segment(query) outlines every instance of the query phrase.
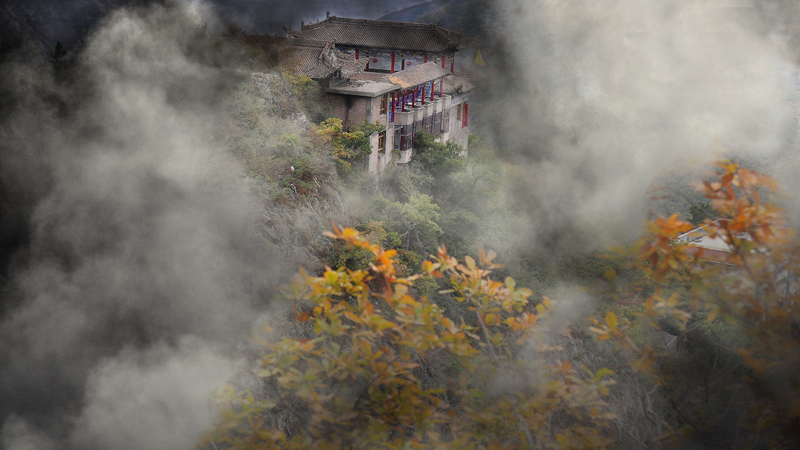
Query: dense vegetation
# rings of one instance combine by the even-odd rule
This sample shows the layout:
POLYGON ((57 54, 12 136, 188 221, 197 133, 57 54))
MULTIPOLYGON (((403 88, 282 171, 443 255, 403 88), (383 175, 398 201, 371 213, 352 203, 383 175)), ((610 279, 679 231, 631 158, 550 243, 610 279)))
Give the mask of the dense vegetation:
MULTIPOLYGON (((271 303, 277 312, 245 341, 241 372, 216 398, 217 423, 199 445, 218 448, 655 448, 693 443, 711 448, 792 448, 800 446, 797 299, 788 275, 798 272, 797 242, 787 233, 772 180, 747 164, 721 163, 699 190, 690 187, 694 174, 657 179, 652 211, 662 214, 647 223, 643 236, 628 246, 594 255, 587 251, 556 252, 511 248, 536 202, 521 205, 514 200, 537 194, 525 172, 479 136, 470 136, 468 155, 455 145, 424 134, 416 136, 414 161, 374 176, 357 169, 370 150, 367 137, 381 131, 381 125, 367 123, 348 129, 330 115, 324 96, 312 80, 294 75, 275 43, 248 36, 234 27, 221 37, 190 27, 189 47, 196 58, 238 68, 237 76, 223 88, 226 122, 219 137, 225 155, 235 159, 244 180, 232 187, 223 183, 208 189, 244 189, 254 202, 253 237, 267 254, 285 259, 297 275, 271 303), (675 237, 699 224, 732 248, 725 258, 709 268, 701 268, 703 253, 690 253, 675 237), (582 309, 563 314, 572 297, 588 297, 582 309), (583 286, 588 293, 579 294, 563 286, 583 286), (775 283, 782 270, 787 276, 785 284, 775 283), (219 53, 238 56, 217 61, 219 53)), ((58 69, 70 76, 70 63, 53 54, 58 69)))
MULTIPOLYGON (((694 443, 715 448, 797 445, 796 380, 797 325, 794 295, 774 283, 777 261, 794 271, 791 240, 786 236, 771 179, 733 163, 722 163, 700 191, 693 187, 703 174, 668 175, 654 182, 650 209, 661 216, 649 222, 643 236, 629 247, 594 255, 585 252, 527 253, 509 248, 510 236, 521 229, 524 205, 513 204, 522 173, 480 137, 471 136, 468 156, 454 144, 420 133, 411 164, 393 166, 377 177, 352 168, 369 150, 364 138, 380 128, 369 123, 346 131, 336 119, 317 117, 304 135, 282 137, 272 148, 237 153, 267 183, 283 180, 284 189, 267 201, 300 208, 308 198, 333 195, 323 184, 335 186, 335 194, 352 200, 330 217, 347 226, 323 237, 321 228, 308 241, 319 261, 306 266, 277 300, 286 313, 256 332, 250 345, 252 379, 230 386, 220 397, 218 426, 204 441, 241 448, 443 447, 464 448, 653 448, 694 443), (673 238, 700 224, 734 249, 722 264, 700 270, 702 253, 691 254, 673 238), (565 282, 588 287, 593 299, 581 313, 559 316, 558 293, 565 282), (293 163, 293 172, 269 171, 293 163), (261 167, 251 161, 269 157, 261 167), (486 256, 481 247, 499 251, 486 256)), ((302 104, 324 112, 324 97, 314 96, 313 82, 283 74, 282 78, 302 104)), ((744 161, 748 167, 764 168, 764 162, 744 161)))
POLYGON ((532 291, 518 287, 512 276, 496 282, 496 254, 480 251, 478 261, 469 256, 457 260, 442 246, 411 276, 398 276, 398 252, 373 243, 354 229, 336 229, 330 236, 350 251, 366 253, 369 268, 325 270, 318 278, 301 271, 283 295, 292 312, 287 323, 268 324, 253 337, 252 345, 261 353, 254 373, 263 380, 260 395, 228 388, 220 397, 219 427, 205 441, 222 442, 237 448, 365 448, 379 445, 386 448, 428 447, 467 448, 636 448, 681 445, 689 441, 714 448, 791 447, 798 445, 797 336, 797 292, 774 282, 776 260, 795 272, 796 245, 784 228, 780 209, 760 200, 759 191, 776 189, 773 180, 727 161, 720 164, 716 180, 707 181, 702 191, 726 221, 704 221, 707 232, 727 242, 733 250, 714 268, 700 269, 703 253, 692 254, 673 239, 694 226, 675 215, 649 222, 645 236, 617 254, 624 278, 609 270, 608 297, 620 299, 619 290, 636 292, 637 301, 597 305, 608 310, 588 319, 592 326, 569 329, 545 318, 554 305, 547 297, 531 301, 532 291), (419 280, 442 280, 448 289, 438 292, 454 301, 456 314, 409 287, 419 280), (658 339, 658 329, 679 330, 668 343, 658 339))

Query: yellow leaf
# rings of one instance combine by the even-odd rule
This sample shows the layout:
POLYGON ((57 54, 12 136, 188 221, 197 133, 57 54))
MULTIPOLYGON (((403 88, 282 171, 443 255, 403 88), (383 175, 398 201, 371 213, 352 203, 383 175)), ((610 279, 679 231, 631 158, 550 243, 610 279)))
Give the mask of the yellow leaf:
POLYGON ((719 308, 718 307, 714 307, 709 314, 707 321, 710 323, 714 321, 719 312, 719 308))
POLYGON ((605 319, 606 324, 608 325, 609 329, 613 331, 613 330, 617 329, 618 325, 618 319, 616 315, 616 314, 609 310, 608 309, 605 319))
POLYGON ((421 304, 413 299, 414 298, 408 295, 404 295, 399 298, 399 302, 403 304, 407 304, 414 307, 420 306, 421 304))
POLYGON ((607 368, 603 367, 598 370, 594 376, 594 380, 599 380, 603 378, 604 376, 609 375, 613 375, 614 373, 613 371, 607 368))
POLYGON ((467 266, 470 270, 474 270, 475 268, 475 263, 474 259, 469 256, 466 256, 464 260, 467 266))
POLYGON ((504 337, 502 333, 498 332, 497 332, 493 334, 492 338, 492 342, 496 344, 501 343, 504 337))
POLYGON ((335 285, 338 281, 338 277, 337 273, 331 270, 329 270, 325 272, 324 276, 326 281, 331 285, 335 285))

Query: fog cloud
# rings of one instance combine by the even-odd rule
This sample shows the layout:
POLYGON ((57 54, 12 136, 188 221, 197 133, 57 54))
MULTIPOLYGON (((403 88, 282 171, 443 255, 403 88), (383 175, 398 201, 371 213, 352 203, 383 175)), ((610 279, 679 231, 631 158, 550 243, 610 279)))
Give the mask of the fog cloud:
MULTIPOLYGON (((14 258, 3 257, 3 313, 0 326, 0 446, 12 450, 76 448, 187 448, 212 417, 206 406, 208 391, 230 375, 235 342, 259 311, 278 261, 267 261, 248 235, 248 200, 236 184, 239 168, 225 156, 222 132, 225 86, 242 75, 224 65, 224 54, 206 58, 193 40, 199 23, 223 23, 210 14, 220 7, 189 2, 174 6, 116 12, 97 29, 80 58, 81 83, 59 82, 50 64, 18 58, 0 68, 0 178, 3 234, 15 229, 14 258)), ((475 111, 495 132, 495 143, 525 168, 513 199, 527 215, 515 247, 545 249, 601 244, 609 232, 616 237, 638 232, 644 215, 644 190, 660 172, 673 168, 701 165, 724 152, 771 156, 792 150, 795 116, 789 101, 795 61, 790 49, 791 23, 775 28, 774 17, 757 8, 723 8, 712 3, 611 1, 584 2, 498 0, 504 24, 500 54, 486 56, 492 66, 484 112, 475 111)), ((286 9, 273 16, 284 26, 286 9)), ((583 302, 575 295, 576 312, 583 302)))
POLYGON ((127 349, 93 371, 89 378, 86 407, 77 421, 77 431, 74 438, 76 447, 90 449, 134 449, 153 448, 176 450, 191 448, 212 418, 213 413, 209 406, 209 394, 232 374, 229 357, 207 348, 207 343, 201 341, 193 342, 185 338, 176 349, 161 344, 143 352, 127 349))
POLYGON ((594 216, 602 220, 605 229, 628 236, 639 231, 645 214, 645 190, 658 174, 676 168, 697 168, 723 154, 774 155, 787 149, 795 120, 790 102, 791 75, 796 69, 785 51, 783 42, 757 8, 722 2, 646 2, 618 0, 599 2, 526 1, 504 0, 498 3, 507 26, 502 35, 505 53, 490 76, 489 88, 494 99, 491 111, 480 116, 492 124, 498 146, 529 168, 529 185, 516 200, 529 206, 533 238, 526 236, 526 243, 548 247, 561 245, 603 243, 594 216))
POLYGON ((43 448, 153 448, 166 449, 189 448, 210 421, 209 396, 212 388, 228 379, 233 369, 236 341, 246 332, 268 297, 271 278, 282 261, 267 261, 249 233, 248 199, 236 183, 239 168, 227 157, 218 134, 226 119, 223 102, 225 87, 242 75, 197 49, 200 18, 192 15, 199 10, 180 4, 133 10, 120 10, 107 19, 88 43, 70 82, 55 75, 50 64, 22 55, 2 66, 3 90, 11 96, 0 125, 3 183, 4 220, 26 229, 7 270, 0 327, 0 418, 2 447, 10 449, 43 448))

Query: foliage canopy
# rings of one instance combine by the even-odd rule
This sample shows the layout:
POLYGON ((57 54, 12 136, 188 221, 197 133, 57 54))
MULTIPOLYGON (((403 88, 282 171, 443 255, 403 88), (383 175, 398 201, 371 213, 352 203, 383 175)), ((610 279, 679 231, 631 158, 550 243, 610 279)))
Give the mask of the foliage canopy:
POLYGON ((624 277, 607 274, 615 289, 633 290, 643 301, 629 310, 640 322, 632 322, 621 307, 611 308, 588 327, 598 343, 608 344, 621 366, 592 368, 563 359, 538 321, 553 307, 548 297, 532 303, 530 290, 518 287, 512 277, 496 282, 491 275, 501 269, 493 253, 456 260, 442 246, 413 276, 403 277, 397 273, 397 251, 372 243, 354 229, 335 229, 330 238, 373 256, 368 269, 327 269, 319 278, 301 271, 284 293, 292 311, 290 323, 279 329, 267 325, 252 340, 260 351, 258 375, 271 394, 262 396, 229 387, 220 398, 218 423, 207 439, 237 448, 418 448, 608 448, 621 446, 620 430, 626 432, 629 446, 657 447, 689 441, 719 442, 720 422, 733 423, 734 434, 721 441, 729 447, 767 446, 786 449, 797 445, 800 397, 797 292, 787 283, 775 283, 779 273, 797 274, 799 253, 778 207, 761 199, 777 185, 768 177, 723 161, 714 177, 699 187, 723 220, 706 220, 702 225, 705 235, 722 240, 730 248, 708 268, 699 268, 712 257, 692 243, 676 241, 676 237, 694 227, 675 216, 648 221, 645 234, 630 247, 616 250, 624 277), (642 324, 656 331, 667 323, 688 333, 698 330, 723 337, 731 325, 744 332, 745 339, 730 339, 735 357, 723 373, 711 371, 710 376, 732 382, 724 392, 693 403, 691 389, 676 398, 681 381, 671 377, 683 355, 695 350, 664 351, 635 331, 642 324), (448 287, 436 295, 445 295, 466 306, 459 318, 446 317, 441 306, 416 293, 417 281, 438 279, 448 287), (650 383, 639 400, 645 406, 641 425, 621 423, 614 392, 637 391, 642 382, 650 383), (720 413, 719 402, 730 405, 720 413))
POLYGON ((352 169, 354 164, 364 157, 372 153, 372 148, 370 142, 370 136, 385 131, 385 125, 366 122, 356 127, 351 131, 345 130, 340 118, 328 118, 318 126, 317 133, 323 138, 332 151, 337 167, 342 175, 348 174, 352 169))
POLYGON ((602 395, 608 391, 608 370, 589 374, 565 361, 549 367, 534 379, 530 371, 538 353, 548 349, 534 340, 530 332, 551 303, 546 299, 534 307, 529 289, 518 289, 511 277, 502 282, 491 280, 495 254, 481 254, 480 263, 468 257, 462 262, 449 256, 443 246, 432 260, 423 263, 423 274, 398 278, 394 264, 396 252, 368 242, 353 229, 338 230, 330 236, 374 254, 370 270, 327 270, 322 277, 310 277, 302 271, 286 291, 293 304, 295 328, 290 337, 271 341, 272 328, 265 329, 265 336, 257 337, 264 350, 259 376, 280 387, 278 398, 255 399, 250 393, 235 393, 230 388, 221 400, 219 426, 209 439, 232 444, 236 448, 361 448, 379 445, 389 448, 427 446, 507 448, 527 441, 528 445, 604 447, 611 442, 601 434, 610 416, 603 411, 602 395), (449 279, 456 301, 468 303, 474 325, 447 319, 439 306, 409 294, 412 281, 423 276, 449 279), (490 385, 499 377, 517 388, 492 391, 490 385), (287 410, 292 414, 285 426, 273 426, 276 416, 287 410), (432 359, 451 366, 449 371, 435 370, 432 359))

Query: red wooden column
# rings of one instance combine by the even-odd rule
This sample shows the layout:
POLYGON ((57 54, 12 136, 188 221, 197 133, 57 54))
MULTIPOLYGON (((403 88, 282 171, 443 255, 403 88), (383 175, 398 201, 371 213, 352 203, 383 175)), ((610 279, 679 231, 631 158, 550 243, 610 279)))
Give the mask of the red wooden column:
POLYGON ((415 87, 412 92, 412 108, 414 108, 416 106, 415 102, 416 98, 417 88, 415 87))
POLYGON ((444 77, 441 77, 440 82, 440 92, 439 94, 440 98, 443 97, 443 83, 444 77))
POLYGON ((440 57, 442 58, 441 62, 441 66, 443 70, 445 67, 446 54, 445 56, 444 54, 440 57))
POLYGON ((355 50, 355 59, 358 60, 359 60, 359 50, 357 47, 355 50))
POLYGON ((427 63, 428 61, 428 54, 426 53, 424 53, 424 63, 427 63))
POLYGON ((432 102, 434 100, 435 90, 435 81, 431 81, 430 98, 432 102))
POLYGON ((393 50, 391 53, 391 73, 393 74, 395 71, 395 53, 393 50))
POLYGON ((455 52, 452 56, 451 65, 451 73, 455 73, 454 72, 455 54, 455 52))
POLYGON ((426 85, 422 85, 420 88, 421 92, 421 105, 424 105, 425 103, 426 92, 425 91, 426 85))

